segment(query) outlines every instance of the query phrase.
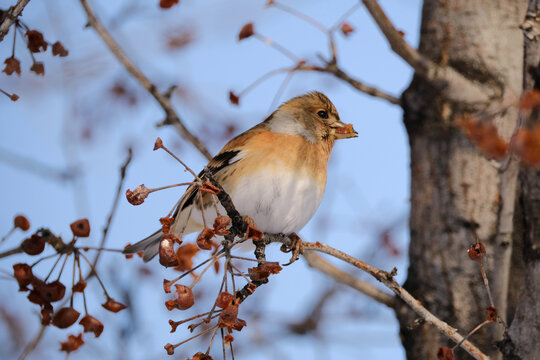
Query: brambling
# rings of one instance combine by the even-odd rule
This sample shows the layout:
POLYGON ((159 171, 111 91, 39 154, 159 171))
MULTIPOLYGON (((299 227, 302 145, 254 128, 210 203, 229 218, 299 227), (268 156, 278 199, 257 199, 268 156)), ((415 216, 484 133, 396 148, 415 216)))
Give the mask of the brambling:
MULTIPOLYGON (((208 167, 214 178, 230 196, 239 213, 252 219, 255 223, 258 229, 266 233, 288 235, 300 231, 312 217, 321 202, 325 188, 327 175, 327 165, 335 140, 357 137, 352 125, 341 123, 337 110, 329 99, 321 92, 311 92, 285 102, 261 123, 230 140, 218 154, 209 162, 208 167)), ((203 191, 201 208, 197 187, 192 185, 186 190, 174 214, 170 232, 177 237, 203 229, 203 210, 206 222, 212 223, 217 216, 210 194, 203 191)), ((143 256, 144 262, 152 259, 158 252, 163 233, 159 230, 150 236, 127 248, 124 253, 144 252, 143 256)), ((223 213, 224 208, 218 205, 223 213)))

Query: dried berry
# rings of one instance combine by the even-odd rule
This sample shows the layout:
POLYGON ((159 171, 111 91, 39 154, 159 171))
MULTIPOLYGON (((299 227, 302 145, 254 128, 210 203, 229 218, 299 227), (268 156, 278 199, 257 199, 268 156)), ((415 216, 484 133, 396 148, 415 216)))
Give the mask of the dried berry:
POLYGON ((215 235, 214 231, 206 226, 201 232, 198 236, 196 242, 199 248, 203 250, 211 250, 213 247, 213 243, 211 240, 215 235))
POLYGON ((226 307, 230 306, 234 298, 235 297, 231 294, 227 292, 221 292, 218 296, 216 300, 216 306, 221 307, 219 308, 225 309, 226 307))
POLYGON ((81 237, 88 237, 90 234, 90 225, 88 219, 80 219, 69 225, 74 236, 81 237))
POLYGON ((230 232, 227 229, 231 224, 232 221, 230 217, 226 216, 219 216, 215 218, 213 226, 215 234, 218 235, 226 235, 230 232))
POLYGON ((109 297, 106 302, 107 303, 102 304, 103 307, 108 310, 112 312, 116 313, 128 307, 126 306, 121 303, 120 303, 109 297))
POLYGON ((193 356, 192 360, 213 360, 213 359, 210 355, 202 353, 203 352, 198 352, 193 356))
POLYGON ((68 327, 75 323, 81 314, 76 310, 71 307, 65 307, 57 311, 53 317, 52 324, 59 328, 63 329, 68 327))
POLYGON ((42 280, 38 280, 34 277, 32 281, 32 285, 34 289, 40 297, 44 302, 55 302, 60 300, 64 297, 66 288, 61 282, 57 280, 50 283, 44 283, 42 280))
POLYGON ((33 275, 31 267, 28 264, 22 263, 13 264, 14 276, 17 281, 19 285, 19 291, 25 291, 29 290, 27 287, 31 282, 33 278, 33 275))
POLYGON ((126 197, 129 203, 135 206, 138 205, 142 204, 147 197, 150 193, 149 189, 144 186, 146 185, 142 184, 132 191, 128 189, 127 191, 126 189, 126 197))
POLYGON ((241 98, 232 91, 229 91, 229 100, 232 104, 237 105, 239 105, 239 99, 241 98))
POLYGON ((20 230, 25 231, 29 230, 30 226, 30 222, 29 221, 25 216, 21 215, 17 215, 14 219, 14 227, 17 228, 22 229, 20 230))
POLYGON ((96 338, 99 337, 102 332, 104 328, 104 325, 98 320, 92 316, 88 315, 87 315, 81 319, 79 323, 79 324, 83 326, 84 330, 84 332, 93 332, 96 338))
POLYGON ((496 308, 492 306, 488 307, 485 311, 486 313, 486 320, 492 322, 496 322, 498 317, 498 312, 496 308))
POLYGON ((183 310, 189 309, 194 303, 194 296, 191 288, 183 285, 175 285, 176 289, 175 293, 176 293, 177 297, 175 300, 176 306, 178 309, 183 310))
POLYGON ((37 234, 33 234, 30 238, 25 239, 21 244, 21 247, 23 251, 29 255, 37 255, 44 251, 45 245, 45 239, 37 234))
POLYGON ((267 262, 253 268, 249 268, 248 271, 249 276, 252 281, 259 281, 267 279, 271 274, 275 274, 279 273, 282 269, 280 265, 276 262, 267 262))
POLYGON ((75 292, 84 292, 85 289, 87 284, 84 280, 80 280, 73 286, 72 291, 75 292))
POLYGON ((160 8, 164 9, 168 9, 175 5, 179 3, 179 0, 160 0, 159 4, 160 8))
POLYGON ((168 343, 163 347, 166 349, 168 355, 173 355, 174 353, 174 346, 172 344, 168 343))
POLYGON ((178 264, 178 260, 174 250, 174 241, 164 238, 160 241, 159 248, 159 261, 162 266, 166 267, 177 266, 178 264))
POLYGON ((237 319, 238 313, 238 305, 230 305, 222 310, 219 317, 218 326, 222 328, 233 328, 235 325, 237 319))
POLYGON ((474 261, 481 262, 483 258, 486 254, 486 251, 484 245, 480 242, 477 243, 472 245, 471 245, 468 250, 468 255, 470 259, 474 261))

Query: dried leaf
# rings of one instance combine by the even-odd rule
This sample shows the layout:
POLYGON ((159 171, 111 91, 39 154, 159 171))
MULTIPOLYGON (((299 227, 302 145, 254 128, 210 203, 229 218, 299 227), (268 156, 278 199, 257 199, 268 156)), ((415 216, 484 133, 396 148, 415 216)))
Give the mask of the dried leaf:
POLYGON ((515 154, 520 157, 523 163, 528 166, 535 167, 540 166, 540 124, 536 124, 532 129, 521 129, 517 131, 513 139, 512 145, 512 149, 515 154))
POLYGON ((260 265, 256 267, 248 269, 248 275, 252 281, 259 281, 267 279, 271 274, 276 274, 280 272, 283 268, 276 262, 268 262, 260 265))
POLYGON ((44 64, 41 62, 36 62, 31 66, 30 71, 34 72, 38 75, 40 75, 44 76, 45 72, 44 68, 44 64))
POLYGON ((48 43, 44 40, 42 33, 36 30, 29 30, 25 33, 28 39, 28 48, 31 52, 36 53, 40 52, 40 47, 44 52, 45 50, 46 52, 48 43))
POLYGON ((13 75, 11 74, 15 73, 20 76, 21 72, 20 65, 20 61, 14 57, 12 56, 13 57, 6 58, 4 62, 5 66, 5 67, 2 71, 8 75, 13 75))
POLYGON ((263 236, 263 232, 257 228, 250 225, 249 224, 246 230, 246 239, 253 239, 253 241, 259 241, 261 240, 263 236))
POLYGON ((498 160, 504 159, 508 151, 508 143, 503 138, 499 136, 497 129, 493 124, 484 122, 478 121, 471 117, 467 117, 456 122, 458 126, 462 128, 467 137, 488 157, 498 160))
POLYGON ((56 41, 52 46, 52 52, 53 56, 59 55, 57 56, 61 57, 65 57, 68 56, 68 52, 64 47, 59 41, 56 41))

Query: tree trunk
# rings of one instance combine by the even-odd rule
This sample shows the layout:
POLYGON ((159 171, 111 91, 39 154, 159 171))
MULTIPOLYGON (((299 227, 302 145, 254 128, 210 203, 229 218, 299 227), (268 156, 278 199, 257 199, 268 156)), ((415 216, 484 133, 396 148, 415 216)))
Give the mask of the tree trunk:
MULTIPOLYGON (((519 283, 521 287, 514 317, 503 341, 499 344, 505 359, 540 359, 540 218, 540 170, 529 168, 523 168, 519 175, 519 185, 521 192, 518 204, 517 213, 522 214, 516 220, 520 222, 521 231, 516 232, 516 241, 522 244, 519 255, 524 259, 524 275, 519 283)), ((540 90, 540 0, 531 0, 523 26, 525 37, 524 75, 523 87, 525 91, 540 90)), ((540 114, 538 110, 527 118, 524 125, 530 127, 540 122, 540 114)))
MULTIPOLYGON (((477 150, 456 126, 456 120, 482 110, 491 111, 519 98, 522 90, 523 60, 523 35, 519 27, 526 13, 527 0, 425 0, 423 7, 419 52, 439 64, 453 68, 470 80, 491 87, 499 96, 487 104, 470 104, 447 101, 442 95, 445 84, 428 83, 417 75, 403 95, 404 119, 409 137, 411 152, 411 167, 410 264, 405 287, 436 315, 465 334, 486 319, 485 310, 490 304, 478 265, 467 257, 467 248, 478 240, 485 245, 488 256, 485 265, 493 295, 493 301, 503 322, 512 320, 515 299, 511 268, 514 213, 519 165, 513 159, 501 165, 488 159, 477 150)), ((447 339, 428 324, 410 330, 409 326, 416 317, 404 308, 398 311, 403 342, 408 359, 434 359, 439 346, 454 346, 447 339)), ((494 343, 502 338, 504 327, 497 323, 489 323, 472 336, 471 341, 494 359, 502 357, 494 343)), ((490 119, 501 135, 507 141, 516 128, 518 112, 514 106, 490 119)), ((469 355, 459 349, 455 354, 457 359, 470 359, 469 355)))

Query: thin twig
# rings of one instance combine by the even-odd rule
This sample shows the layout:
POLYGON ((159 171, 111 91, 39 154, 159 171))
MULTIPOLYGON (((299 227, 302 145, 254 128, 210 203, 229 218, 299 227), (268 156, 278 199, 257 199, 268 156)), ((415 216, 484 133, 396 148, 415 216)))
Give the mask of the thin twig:
POLYGON ((396 29, 376 0, 361 0, 366 8, 386 38, 392 50, 412 67, 418 75, 433 83, 442 80, 447 86, 441 89, 445 94, 447 100, 452 100, 469 104, 489 102, 491 98, 502 96, 502 89, 493 89, 493 86, 485 86, 476 82, 471 81, 449 66, 440 66, 432 61, 425 57, 407 43, 400 32, 396 29))
POLYGON ((324 244, 303 242, 302 246, 304 250, 313 250, 323 252, 346 262, 370 274, 385 285, 397 295, 414 311, 428 323, 434 326, 456 343, 461 343, 461 347, 477 360, 487 360, 490 358, 481 352, 478 348, 468 341, 463 341, 463 337, 457 330, 438 318, 421 305, 421 303, 395 281, 394 277, 396 270, 395 268, 391 273, 376 268, 343 252, 324 244))
POLYGON ((10 27, 14 24, 18 17, 22 12, 24 8, 30 0, 18 0, 17 4, 13 7, 9 9, 2 20, 0 24, 0 42, 3 41, 4 37, 8 32, 10 27))
POLYGON ((87 16, 89 25, 95 30, 105 43, 110 50, 131 75, 152 95, 163 109, 166 115, 165 120, 160 124, 165 125, 173 125, 182 137, 191 143, 209 160, 213 157, 212 156, 202 141, 188 130, 173 107, 170 99, 167 95, 159 91, 155 85, 143 74, 127 56, 103 25, 97 18, 89 5, 87 0, 80 0, 82 6, 87 16))
POLYGON ((314 268, 331 277, 336 281, 357 290, 370 298, 391 308, 393 308, 395 303, 395 297, 387 293, 380 290, 373 285, 365 281, 363 281, 348 273, 339 269, 312 251, 306 251, 303 255, 310 267, 314 268))

